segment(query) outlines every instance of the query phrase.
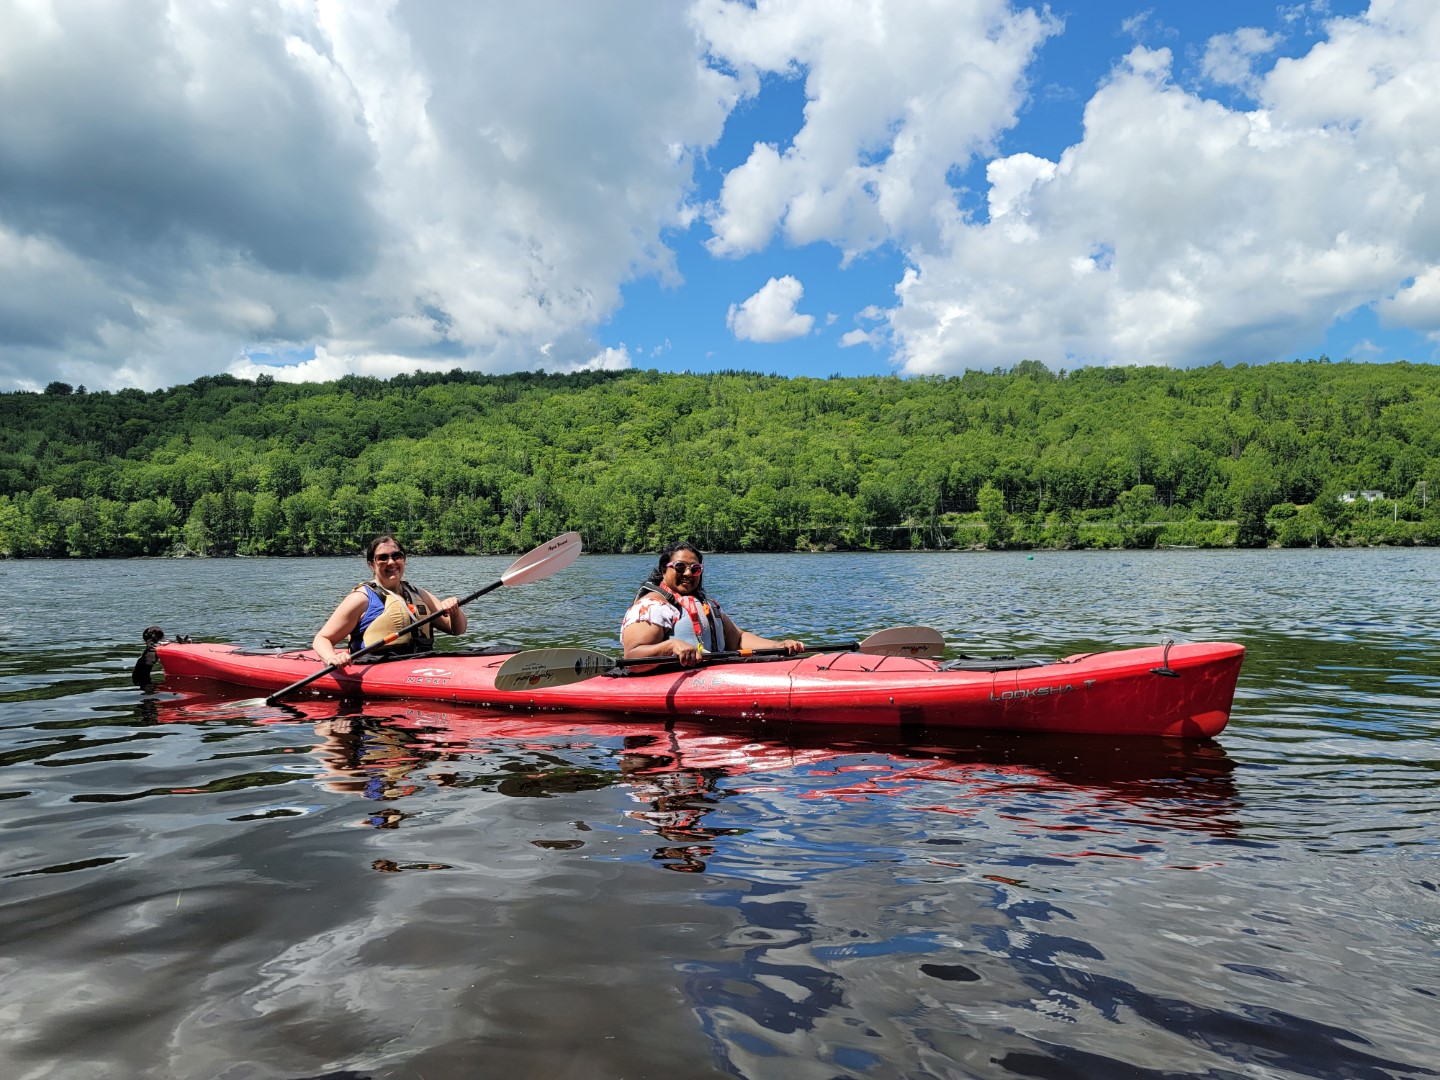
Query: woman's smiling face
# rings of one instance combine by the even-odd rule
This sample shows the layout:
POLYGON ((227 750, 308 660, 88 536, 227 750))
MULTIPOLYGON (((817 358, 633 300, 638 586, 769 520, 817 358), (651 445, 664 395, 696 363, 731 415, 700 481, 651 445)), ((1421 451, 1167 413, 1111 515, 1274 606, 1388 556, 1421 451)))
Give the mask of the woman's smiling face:
POLYGON ((372 557, 371 566, 377 580, 382 584, 397 583, 403 578, 405 555, 397 543, 389 540, 378 545, 372 557))
POLYGON ((664 581, 668 588, 680 595, 693 595, 700 590, 703 568, 699 554, 693 550, 682 548, 675 551, 665 566, 664 581))

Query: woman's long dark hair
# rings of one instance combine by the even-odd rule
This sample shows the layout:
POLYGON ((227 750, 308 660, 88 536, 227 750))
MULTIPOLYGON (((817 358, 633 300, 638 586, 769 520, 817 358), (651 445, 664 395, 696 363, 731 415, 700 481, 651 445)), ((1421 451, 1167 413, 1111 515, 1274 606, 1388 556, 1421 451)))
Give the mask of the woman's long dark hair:
MULTIPOLYGON (((637 593, 637 600, 646 590, 644 586, 660 587, 667 565, 679 550, 689 550, 695 554, 697 562, 703 564, 704 554, 698 546, 688 541, 680 540, 660 548, 657 563, 637 593)), ((697 596, 702 599, 705 597, 703 582, 697 590, 697 596)))

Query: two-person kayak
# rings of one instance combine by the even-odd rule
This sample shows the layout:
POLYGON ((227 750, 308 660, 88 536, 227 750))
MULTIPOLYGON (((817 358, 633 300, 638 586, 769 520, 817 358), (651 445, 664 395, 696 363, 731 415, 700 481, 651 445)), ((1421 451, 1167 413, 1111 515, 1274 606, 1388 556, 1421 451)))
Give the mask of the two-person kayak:
POLYGON ((350 698, 412 699, 534 711, 586 712, 620 716, 685 716, 792 723, 917 728, 965 728, 1021 732, 1208 738, 1227 725, 1245 649, 1241 645, 1219 642, 1178 644, 1083 654, 1051 662, 993 660, 943 662, 923 657, 847 651, 769 658, 739 658, 683 669, 672 667, 643 674, 619 668, 602 674, 579 673, 570 681, 547 678, 554 665, 530 665, 535 677, 525 678, 527 654, 433 653, 329 670, 312 650, 251 650, 232 645, 159 641, 154 649, 167 680, 201 679, 269 693, 306 681, 309 691, 350 698), (507 676, 496 682, 508 660, 507 676))

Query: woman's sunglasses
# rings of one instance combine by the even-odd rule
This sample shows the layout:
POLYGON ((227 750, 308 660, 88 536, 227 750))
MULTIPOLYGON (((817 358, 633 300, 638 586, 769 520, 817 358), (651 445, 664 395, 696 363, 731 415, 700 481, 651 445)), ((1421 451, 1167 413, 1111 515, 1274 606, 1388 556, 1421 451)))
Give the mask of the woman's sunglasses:
POLYGON ((698 563, 678 562, 672 562, 665 564, 668 568, 673 570, 680 575, 690 575, 699 576, 703 574, 703 565, 698 563))
POLYGON ((386 553, 375 555, 373 561, 378 562, 403 561, 406 557, 404 553, 386 553))

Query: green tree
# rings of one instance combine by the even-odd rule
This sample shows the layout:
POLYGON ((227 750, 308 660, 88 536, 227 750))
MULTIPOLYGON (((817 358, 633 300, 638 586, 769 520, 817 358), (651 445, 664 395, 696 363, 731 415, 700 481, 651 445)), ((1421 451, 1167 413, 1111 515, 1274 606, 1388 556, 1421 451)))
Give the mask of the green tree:
POLYGON ((281 506, 281 500, 273 490, 262 490, 255 495, 250 518, 250 553, 260 555, 281 554, 288 549, 289 533, 281 506))
POLYGON ((988 547, 999 549, 1007 546, 1013 529, 1003 493, 993 485, 987 482, 980 489, 977 496, 979 511, 985 527, 985 542, 988 547))
POLYGON ((1252 446, 1246 450, 1239 461, 1235 462, 1229 485, 1237 522, 1236 545, 1240 547, 1262 547, 1268 545, 1270 533, 1267 517, 1271 507, 1276 501, 1277 490, 1271 465, 1263 451, 1252 446))
POLYGON ((1115 501, 1115 520, 1120 530, 1123 546, 1128 548, 1143 547, 1153 547, 1162 527, 1149 521, 1155 509, 1156 488, 1149 484, 1137 484, 1124 492, 1115 501))
POLYGON ((180 514, 178 508, 167 498, 163 496, 157 498, 144 498, 128 504, 123 517, 123 534, 127 544, 127 553, 151 556, 162 554, 173 546, 179 536, 180 514))
POLYGON ((22 552, 25 511, 14 503, 9 495, 0 494, 0 557, 11 557, 22 552))

